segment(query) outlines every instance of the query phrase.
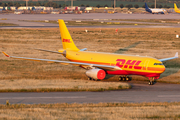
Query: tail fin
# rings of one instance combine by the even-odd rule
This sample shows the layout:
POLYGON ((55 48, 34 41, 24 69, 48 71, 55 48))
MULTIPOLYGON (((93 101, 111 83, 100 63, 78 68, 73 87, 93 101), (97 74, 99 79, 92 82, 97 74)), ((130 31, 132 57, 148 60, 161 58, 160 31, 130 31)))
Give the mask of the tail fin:
POLYGON ((174 3, 174 9, 175 11, 179 10, 177 7, 176 3, 174 3))
POLYGON ((145 2, 145 10, 148 12, 152 13, 152 12, 151 8, 150 10, 147 4, 145 2))
POLYGON ((148 5, 145 3, 145 9, 149 9, 148 5))
POLYGON ((59 21, 59 26, 61 37, 62 42, 63 46, 63 49, 68 50, 72 50, 79 51, 79 50, 74 43, 68 30, 64 22, 64 20, 60 20, 59 18, 58 23, 59 21))

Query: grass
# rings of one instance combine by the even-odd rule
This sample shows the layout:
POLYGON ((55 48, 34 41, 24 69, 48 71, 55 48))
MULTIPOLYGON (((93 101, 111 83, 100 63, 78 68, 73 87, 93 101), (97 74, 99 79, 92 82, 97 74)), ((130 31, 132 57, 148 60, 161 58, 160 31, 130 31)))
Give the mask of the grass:
POLYGON ((45 119, 61 119, 59 120, 70 119, 76 120, 83 119, 93 120, 100 119, 107 120, 116 119, 120 119, 124 120, 126 119, 130 120, 137 119, 146 119, 150 120, 159 119, 170 119, 176 120, 180 119, 180 102, 175 102, 169 103, 165 102, 159 103, 154 102, 150 103, 95 103, 90 103, 86 104, 86 103, 81 104, 75 103, 70 104, 66 103, 48 104, 35 104, 31 105, 19 104, 12 104, 11 106, 11 103, 7 102, 9 104, 5 105, 0 105, 0 119, 40 119, 38 120, 45 119))
POLYGON ((157 23, 169 23, 176 24, 180 24, 179 20, 180 21, 179 19, 113 19, 111 20, 123 21, 127 21, 140 22, 144 22, 157 23))
POLYGON ((10 23, 0 23, 0 26, 18 26, 18 25, 10 23))
MULTIPOLYGON (((66 23, 66 25, 77 26, 96 26, 94 25, 99 26, 101 26, 106 25, 104 26, 109 25, 158 25, 158 26, 162 24, 152 24, 138 23, 130 23, 116 22, 104 22, 98 21, 100 22, 94 21, 82 21, 78 20, 76 21, 65 21, 66 23)), ((39 21, 31 20, 21 20, 21 21, 36 22, 43 22, 43 23, 46 21, 37 20, 39 21)), ((57 21, 49 20, 48 23, 52 23, 57 24, 59 23, 57 21)))
MULTIPOLYGON (((175 38, 175 34, 179 34, 180 28, 155 28, 157 29, 149 28, 118 28, 118 34, 116 33, 114 28, 88 28, 88 32, 86 33, 84 28, 69 28, 70 33, 75 43, 79 49, 88 48, 88 51, 96 51, 103 52, 127 54, 147 56, 151 56, 159 59, 162 58, 173 57, 177 51, 180 53, 180 43, 179 39, 175 38)), ((87 76, 85 74, 85 70, 81 68, 72 65, 67 66, 56 63, 36 62, 10 59, 1 54, 0 57, 0 90, 10 91, 8 89, 13 89, 16 91, 27 91, 25 90, 33 91, 37 91, 40 89, 43 91, 50 91, 53 89, 56 91, 69 91, 58 87, 61 83, 64 84, 74 84, 74 86, 69 87, 70 91, 73 88, 77 92, 77 86, 82 86, 86 87, 86 81, 89 86, 93 85, 97 83, 102 83, 101 85, 97 85, 95 89, 99 90, 101 88, 110 90, 111 86, 104 88, 106 82, 114 82, 120 84, 121 83, 126 86, 128 85, 122 82, 118 82, 118 76, 107 76, 105 80, 99 81, 87 81, 87 76), (7 86, 6 88, 3 86, 7 86), (84 81, 81 83, 79 82, 84 81)), ((60 60, 66 60, 63 56, 51 53, 43 52, 35 50, 33 48, 38 48, 56 51, 63 48, 61 43, 59 29, 57 28, 45 28, 41 29, 37 28, 35 29, 0 29, 0 51, 6 51, 9 55, 18 56, 49 59, 60 60)), ((177 59, 165 62, 166 70, 157 81, 158 82, 173 83, 180 84, 180 70, 179 72, 180 64, 180 59, 177 59)), ((148 81, 148 79, 143 77, 137 76, 132 76, 133 80, 148 81)), ((115 85, 114 89, 117 89, 117 85, 113 84, 115 85)), ((118 89, 122 89, 120 86, 118 89)))
POLYGON ((66 79, 59 79, 55 80, 53 79, 49 80, 45 80, 39 79, 41 80, 27 79, 15 79, 11 80, 1 80, 0 83, 0 88, 1 86, 0 92, 66 92, 85 91, 106 91, 111 90, 128 89, 132 87, 129 84, 125 83, 109 82, 105 82, 81 80, 77 79, 78 80, 66 79))

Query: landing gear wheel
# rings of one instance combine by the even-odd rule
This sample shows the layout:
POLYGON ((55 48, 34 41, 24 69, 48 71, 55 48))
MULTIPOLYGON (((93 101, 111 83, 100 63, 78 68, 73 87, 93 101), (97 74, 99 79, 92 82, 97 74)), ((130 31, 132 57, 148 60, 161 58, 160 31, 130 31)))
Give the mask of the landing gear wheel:
POLYGON ((122 80, 125 81, 127 79, 124 77, 122 77, 122 80))
POLYGON ((92 78, 88 77, 88 80, 92 80, 92 78))
POLYGON ((151 85, 151 82, 149 82, 149 85, 151 85))
POLYGON ((150 80, 149 85, 153 85, 153 81, 151 81, 150 80))
POLYGON ((122 81, 122 77, 119 77, 119 81, 122 81))

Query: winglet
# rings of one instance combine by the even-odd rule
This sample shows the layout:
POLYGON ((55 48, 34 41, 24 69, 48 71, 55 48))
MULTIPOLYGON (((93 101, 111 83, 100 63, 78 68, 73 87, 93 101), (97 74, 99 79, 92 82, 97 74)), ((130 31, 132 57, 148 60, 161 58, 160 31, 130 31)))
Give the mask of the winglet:
POLYGON ((178 53, 177 51, 174 57, 178 57, 178 53))
POLYGON ((11 57, 9 55, 4 52, 1 52, 7 57, 11 57))

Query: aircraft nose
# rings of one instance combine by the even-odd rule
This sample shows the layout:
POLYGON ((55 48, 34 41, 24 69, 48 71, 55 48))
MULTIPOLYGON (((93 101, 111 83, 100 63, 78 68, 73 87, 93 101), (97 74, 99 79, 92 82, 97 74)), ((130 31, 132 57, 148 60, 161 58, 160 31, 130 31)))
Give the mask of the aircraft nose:
POLYGON ((162 70, 162 74, 165 70, 165 66, 163 64, 162 70))

